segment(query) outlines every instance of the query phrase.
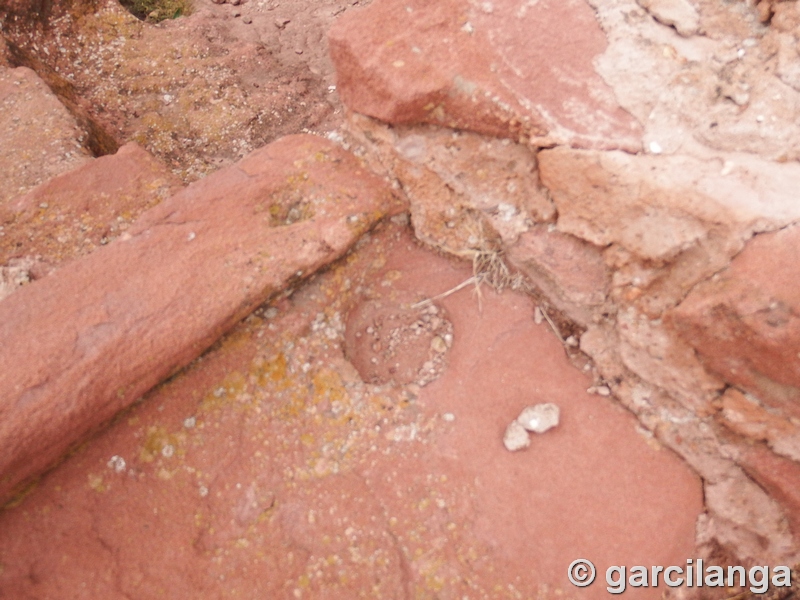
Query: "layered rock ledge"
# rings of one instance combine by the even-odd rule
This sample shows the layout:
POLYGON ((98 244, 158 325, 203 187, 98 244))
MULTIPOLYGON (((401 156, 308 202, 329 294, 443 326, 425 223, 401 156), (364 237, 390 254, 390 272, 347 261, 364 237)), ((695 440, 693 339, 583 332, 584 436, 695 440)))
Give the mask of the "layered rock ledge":
POLYGON ((265 300, 342 255, 367 229, 394 207, 394 197, 384 182, 366 171, 355 157, 317 136, 290 136, 255 152, 236 164, 184 189, 146 212, 117 240, 16 291, 0 303, 0 447, 4 448, 0 462, 0 497, 7 500, 19 484, 56 462, 75 442, 202 353, 226 331, 265 300))

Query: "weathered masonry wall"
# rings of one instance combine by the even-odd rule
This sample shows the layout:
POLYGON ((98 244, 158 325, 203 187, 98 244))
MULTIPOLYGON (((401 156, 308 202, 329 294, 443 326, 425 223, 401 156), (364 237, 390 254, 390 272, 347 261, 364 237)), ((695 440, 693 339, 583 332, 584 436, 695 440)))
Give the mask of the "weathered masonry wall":
POLYGON ((800 520, 800 277, 800 167, 798 157, 800 90, 795 49, 800 32, 800 4, 783 2, 757 7, 745 2, 610 0, 450 2, 379 0, 342 18, 329 35, 341 96, 352 111, 345 143, 394 180, 409 199, 415 234, 426 243, 468 259, 499 283, 530 286, 570 347, 579 346, 599 382, 637 416, 646 432, 684 458, 704 479, 706 508, 697 525, 698 542, 708 555, 745 561, 797 561, 800 520))

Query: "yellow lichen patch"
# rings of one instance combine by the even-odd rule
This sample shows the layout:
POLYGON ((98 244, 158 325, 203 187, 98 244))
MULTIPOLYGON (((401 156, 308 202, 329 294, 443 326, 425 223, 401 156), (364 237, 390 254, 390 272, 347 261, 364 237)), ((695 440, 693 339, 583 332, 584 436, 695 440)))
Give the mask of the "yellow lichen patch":
POLYGON ((269 361, 257 360, 254 365, 253 373, 256 377, 256 382, 259 387, 264 387, 269 386, 281 391, 289 388, 290 383, 287 379, 287 362, 285 354, 281 352, 269 361))
POLYGON ((107 491, 108 488, 104 482, 104 479, 102 475, 94 474, 90 473, 87 475, 89 488, 93 490, 101 493, 107 491))
POLYGON ((150 426, 147 430, 145 437, 139 456, 140 460, 146 463, 153 462, 156 458, 161 457, 168 459, 174 456, 181 457, 185 455, 184 445, 187 437, 184 432, 170 433, 163 427, 159 426, 150 426))
POLYGON ((325 368, 323 368, 315 374, 312 381, 314 389, 314 402, 318 403, 323 400, 331 402, 344 402, 348 397, 347 392, 342 382, 341 376, 335 371, 325 368))

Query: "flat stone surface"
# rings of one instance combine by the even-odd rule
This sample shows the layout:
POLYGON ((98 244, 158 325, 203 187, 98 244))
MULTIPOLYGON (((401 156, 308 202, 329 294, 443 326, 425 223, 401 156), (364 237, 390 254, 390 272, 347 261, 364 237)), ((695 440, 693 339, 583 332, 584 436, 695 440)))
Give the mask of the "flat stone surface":
MULTIPOLYGON (((483 288, 481 303, 469 288, 437 301, 454 326, 454 339, 440 377, 424 387, 365 384, 342 351, 359 330, 345 327, 350 314, 369 302, 431 298, 471 276, 471 267, 420 249, 406 230, 390 224, 358 244, 354 253, 273 306, 263 306, 198 361, 156 390, 42 480, 29 496, 0 514, 0 586, 14 597, 62 597, 79 588, 92 597, 151 597, 158 594, 284 598, 519 597, 608 597, 600 581, 580 594, 566 580, 566 567, 578 556, 592 559, 600 577, 611 564, 682 564, 694 551, 694 525, 703 505, 700 481, 677 457, 636 432, 636 421, 610 399, 587 395, 588 379, 572 367, 546 325, 534 325, 530 298, 483 288), (503 446, 503 431, 525 406, 549 400, 561 407, 560 426, 533 439, 529 449, 511 455, 503 446)), ((661 598, 659 588, 626 591, 635 598, 661 598)))
POLYGON ((121 148, 116 154, 92 160, 37 187, 0 208, 0 267, 13 258, 36 257, 38 264, 36 275, 40 276, 67 260, 87 254, 117 238, 142 212, 181 189, 181 183, 167 168, 134 142, 121 148))
POLYGON ((336 21, 329 34, 331 53, 337 72, 337 88, 345 104, 353 110, 391 123, 430 123, 504 137, 523 137, 540 146, 560 144, 594 148, 619 148, 637 152, 641 147, 641 126, 632 116, 619 107, 611 90, 595 72, 592 60, 606 48, 606 39, 590 7, 582 0, 528 2, 521 0, 504 0, 465 4, 456 0, 432 3, 421 0, 379 0, 336 21))
POLYGON ((800 227, 792 226, 779 231, 754 237, 733 261, 730 267, 713 279, 698 286, 670 315, 670 321, 681 336, 692 345, 710 368, 725 380, 750 390, 765 403, 781 408, 794 416, 800 416, 800 320, 797 316, 800 311, 800 288, 797 284, 798 258, 800 254, 800 227))
POLYGON ((0 129, 3 133, 0 148, 0 208, 9 201, 54 176, 77 167, 91 158, 81 144, 81 134, 75 120, 42 80, 30 69, 23 67, 13 69, 0 66, 0 129))
POLYGON ((357 159, 321 137, 289 136, 252 154, 230 168, 198 182, 144 213, 117 241, 21 289, 0 302, 0 435, 0 496, 5 501, 16 485, 56 461, 73 443, 208 348, 218 337, 262 302, 304 276, 340 256, 393 205, 393 196, 382 180, 364 171, 357 159))

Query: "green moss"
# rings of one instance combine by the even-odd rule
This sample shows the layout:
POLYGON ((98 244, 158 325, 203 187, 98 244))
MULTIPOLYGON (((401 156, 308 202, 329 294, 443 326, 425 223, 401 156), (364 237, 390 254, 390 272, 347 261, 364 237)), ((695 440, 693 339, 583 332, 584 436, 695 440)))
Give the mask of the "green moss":
POLYGON ((130 12, 138 18, 150 22, 159 22, 168 19, 172 19, 190 14, 192 7, 192 0, 120 0, 121 4, 130 12))

